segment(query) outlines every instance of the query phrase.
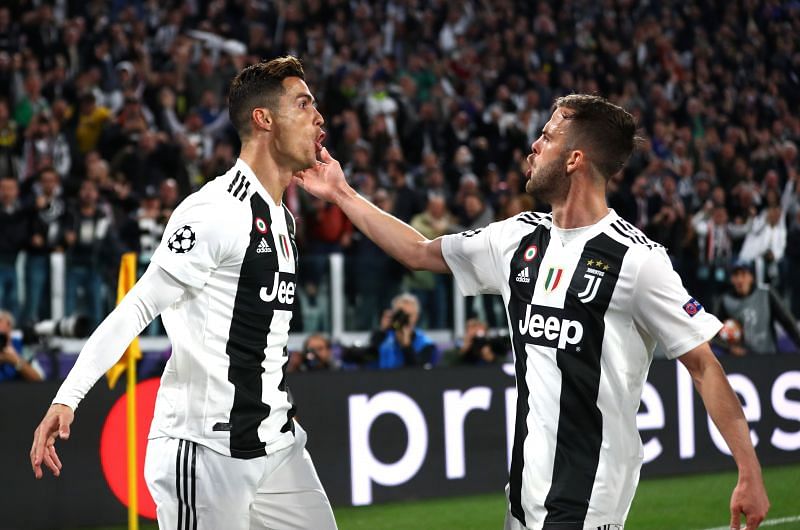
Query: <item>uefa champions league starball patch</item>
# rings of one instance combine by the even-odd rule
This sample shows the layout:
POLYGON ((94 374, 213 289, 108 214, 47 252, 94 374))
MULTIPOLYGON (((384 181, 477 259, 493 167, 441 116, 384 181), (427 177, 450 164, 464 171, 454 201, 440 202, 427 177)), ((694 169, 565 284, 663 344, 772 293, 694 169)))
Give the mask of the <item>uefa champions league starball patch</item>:
POLYGON ((167 245, 171 252, 180 254, 188 252, 196 245, 196 237, 192 228, 188 225, 184 225, 175 232, 169 239, 167 245))

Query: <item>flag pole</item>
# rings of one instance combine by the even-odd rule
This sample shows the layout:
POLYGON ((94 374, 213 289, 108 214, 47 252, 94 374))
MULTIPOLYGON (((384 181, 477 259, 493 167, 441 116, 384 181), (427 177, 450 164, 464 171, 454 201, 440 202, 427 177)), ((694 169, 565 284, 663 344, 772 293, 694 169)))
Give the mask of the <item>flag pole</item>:
POLYGON ((137 428, 136 385, 137 378, 136 371, 136 358, 132 355, 128 355, 127 378, 127 462, 128 484, 128 530, 139 530, 138 507, 138 479, 137 456, 137 428))
MULTIPOLYGON (((122 372, 127 370, 126 379, 126 417, 128 500, 128 530, 138 530, 138 470, 137 447, 137 414, 136 391, 137 376, 136 371, 136 362, 142 356, 137 336, 130 344, 121 358, 106 374, 108 380, 109 388, 113 389, 122 372)), ((117 305, 121 302, 125 295, 133 286, 136 280, 137 255, 130 252, 121 256, 117 294, 117 305)))

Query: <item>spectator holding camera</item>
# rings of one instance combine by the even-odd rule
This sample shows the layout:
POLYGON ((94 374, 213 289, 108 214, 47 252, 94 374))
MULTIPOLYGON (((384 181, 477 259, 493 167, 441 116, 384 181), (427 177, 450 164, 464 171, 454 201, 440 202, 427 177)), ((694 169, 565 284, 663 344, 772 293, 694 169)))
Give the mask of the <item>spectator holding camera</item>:
POLYGON ((11 339, 11 332, 14 326, 14 319, 10 312, 4 310, 0 310, 0 382, 21 379, 23 380, 36 382, 44 380, 42 374, 18 352, 13 345, 11 339))
POLYGON ((394 298, 392 302, 392 314, 389 328, 385 331, 385 336, 378 349, 379 356, 377 365, 381 369, 392 369, 407 366, 422 366, 429 368, 437 361, 438 351, 434 342, 420 330, 416 326, 419 316, 419 303, 416 297, 408 293, 403 293, 394 298))
POLYGON ((774 291, 766 287, 758 287, 755 283, 755 276, 752 262, 737 260, 732 264, 730 276, 732 290, 721 297, 716 313, 721 320, 734 319, 741 325, 741 342, 717 342, 726 347, 730 355, 741 356, 749 354, 761 355, 778 353, 775 323, 779 322, 799 352, 800 350, 800 333, 794 318, 774 291))
POLYGON ((339 365, 338 360, 334 358, 331 343, 326 335, 319 333, 313 333, 307 337, 303 344, 302 351, 293 353, 291 358, 287 367, 288 372, 324 371, 339 370, 339 365))
POLYGON ((487 324, 478 319, 473 318, 466 322, 464 337, 460 347, 452 349, 446 354, 451 364, 459 364, 482 365, 500 363, 504 361, 511 350, 511 346, 509 337, 492 336, 488 335, 488 328, 487 324))

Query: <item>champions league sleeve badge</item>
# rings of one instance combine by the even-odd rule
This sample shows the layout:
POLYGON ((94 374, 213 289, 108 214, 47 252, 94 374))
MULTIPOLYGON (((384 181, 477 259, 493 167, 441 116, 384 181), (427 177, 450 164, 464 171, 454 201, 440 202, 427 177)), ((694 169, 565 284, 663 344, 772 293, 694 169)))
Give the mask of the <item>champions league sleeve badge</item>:
POLYGON ((174 234, 168 240, 167 245, 170 251, 174 253, 180 254, 188 252, 196 245, 196 236, 192 228, 188 225, 185 225, 176 230, 174 234))

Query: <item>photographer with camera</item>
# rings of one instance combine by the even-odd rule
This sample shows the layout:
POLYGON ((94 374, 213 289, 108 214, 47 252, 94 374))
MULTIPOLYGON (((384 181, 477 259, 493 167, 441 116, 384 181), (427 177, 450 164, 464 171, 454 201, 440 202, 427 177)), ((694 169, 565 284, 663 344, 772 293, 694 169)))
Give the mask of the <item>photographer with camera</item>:
POLYGON ((339 365, 338 360, 334 358, 330 341, 324 334, 318 333, 313 333, 307 337, 303 344, 302 351, 292 353, 286 372, 325 371, 339 370, 339 365))
POLYGON ((20 379, 28 381, 38 382, 43 380, 42 374, 17 351, 11 341, 11 333, 14 327, 14 319, 10 312, 4 310, 0 310, 0 382, 20 379))
POLYGON ((480 365, 501 363, 507 358, 511 348, 509 336, 499 336, 489 335, 487 324, 475 318, 466 321, 464 337, 460 347, 454 348, 445 353, 446 363, 454 365, 463 364, 480 365))
POLYGON ((408 293, 403 293, 394 298, 392 302, 392 313, 390 326, 386 331, 385 336, 379 347, 378 368, 383 369, 392 369, 407 366, 423 366, 428 369, 435 364, 438 359, 438 350, 434 342, 420 330, 416 326, 419 316, 419 303, 416 297, 408 293))

